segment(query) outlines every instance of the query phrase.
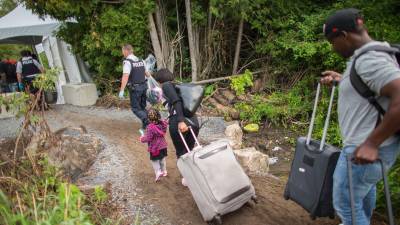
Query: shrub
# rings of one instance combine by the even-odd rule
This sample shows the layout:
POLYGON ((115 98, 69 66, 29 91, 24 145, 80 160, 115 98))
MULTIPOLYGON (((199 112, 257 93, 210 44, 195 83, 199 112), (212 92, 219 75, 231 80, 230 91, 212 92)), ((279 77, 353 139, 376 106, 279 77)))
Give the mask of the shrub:
POLYGON ((231 88, 235 91, 236 95, 243 95, 245 90, 245 88, 253 86, 253 75, 250 70, 246 70, 245 73, 236 77, 231 78, 231 85, 230 83, 231 88))

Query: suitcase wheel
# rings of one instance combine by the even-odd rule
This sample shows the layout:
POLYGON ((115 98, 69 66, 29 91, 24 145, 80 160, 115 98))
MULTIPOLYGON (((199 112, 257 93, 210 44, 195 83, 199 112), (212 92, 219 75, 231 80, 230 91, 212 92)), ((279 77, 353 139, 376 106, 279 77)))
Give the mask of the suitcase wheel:
POLYGON ((254 202, 256 204, 260 203, 259 202, 259 201, 257 197, 258 196, 253 195, 255 196, 251 196, 253 197, 251 198, 254 202))
POLYGON ((217 215, 217 216, 214 217, 213 220, 208 222, 209 225, 222 225, 222 219, 221 217, 217 215))
POLYGON ((246 204, 248 207, 252 209, 255 208, 256 204, 255 202, 250 200, 250 202, 249 200, 246 204))
POLYGON ((289 200, 290 199, 289 195, 288 186, 286 185, 283 196, 285 200, 289 200))
POLYGON ((289 200, 290 199, 288 195, 284 194, 284 198, 285 200, 289 200))

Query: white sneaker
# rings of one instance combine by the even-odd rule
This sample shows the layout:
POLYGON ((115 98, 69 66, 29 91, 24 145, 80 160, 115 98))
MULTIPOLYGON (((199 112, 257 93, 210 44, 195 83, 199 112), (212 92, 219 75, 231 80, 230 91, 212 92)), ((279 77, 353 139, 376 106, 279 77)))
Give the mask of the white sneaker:
POLYGON ((187 187, 187 184, 184 178, 182 178, 182 185, 186 187, 187 187))

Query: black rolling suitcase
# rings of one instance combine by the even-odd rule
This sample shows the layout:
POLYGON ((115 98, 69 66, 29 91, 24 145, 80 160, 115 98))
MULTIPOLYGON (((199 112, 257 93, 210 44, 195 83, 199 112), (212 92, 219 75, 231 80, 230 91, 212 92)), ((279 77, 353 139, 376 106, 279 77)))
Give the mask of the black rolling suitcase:
MULTIPOLYGON (((382 161, 379 158, 377 164, 378 162, 381 166, 382 170, 382 175, 384 187, 386 202, 386 203, 389 225, 395 225, 394 215, 393 212, 390 193, 387 175, 386 174, 387 172, 382 161)), ((355 219, 355 211, 354 192, 353 187, 352 166, 352 160, 353 156, 348 154, 347 159, 348 174, 349 184, 351 205, 352 215, 352 223, 353 225, 357 225, 355 219)))
POLYGON ((325 143, 335 91, 335 86, 332 87, 328 111, 324 127, 322 141, 311 139, 316 113, 319 98, 322 86, 318 84, 311 121, 307 137, 302 137, 298 138, 295 150, 295 155, 293 160, 289 177, 284 194, 286 200, 292 200, 297 203, 310 213, 310 216, 314 219, 318 217, 327 217, 334 218, 335 214, 332 202, 333 174, 340 154, 340 149, 325 143))

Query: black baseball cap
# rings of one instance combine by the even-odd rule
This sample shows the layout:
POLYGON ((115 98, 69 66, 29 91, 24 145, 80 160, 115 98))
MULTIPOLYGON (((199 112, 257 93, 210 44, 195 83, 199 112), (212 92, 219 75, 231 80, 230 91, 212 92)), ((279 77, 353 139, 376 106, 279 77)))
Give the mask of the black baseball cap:
POLYGON ((358 31, 363 28, 364 20, 360 10, 353 8, 346 8, 348 9, 344 9, 336 11, 335 13, 328 17, 323 27, 323 32, 326 38, 330 39, 335 37, 339 35, 340 33, 344 31, 351 32, 358 31))

